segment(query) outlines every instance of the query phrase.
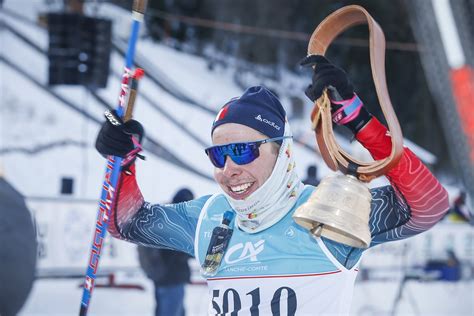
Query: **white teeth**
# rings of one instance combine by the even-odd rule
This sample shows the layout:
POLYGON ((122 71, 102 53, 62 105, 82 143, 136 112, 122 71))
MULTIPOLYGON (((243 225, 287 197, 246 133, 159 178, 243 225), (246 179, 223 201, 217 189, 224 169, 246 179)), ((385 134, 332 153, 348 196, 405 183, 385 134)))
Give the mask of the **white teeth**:
POLYGON ((236 186, 232 186, 230 187, 233 192, 238 193, 242 193, 249 188, 252 184, 253 183, 246 183, 236 186))

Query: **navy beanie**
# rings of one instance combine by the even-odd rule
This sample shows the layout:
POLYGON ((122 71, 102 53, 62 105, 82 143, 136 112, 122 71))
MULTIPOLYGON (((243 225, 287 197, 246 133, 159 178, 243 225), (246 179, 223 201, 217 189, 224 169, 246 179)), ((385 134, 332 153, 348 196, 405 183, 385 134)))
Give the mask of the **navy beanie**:
MULTIPOLYGON (((212 126, 211 137, 216 127, 228 123, 236 123, 248 126, 271 138, 283 136, 285 123, 286 113, 283 107, 275 95, 269 90, 262 86, 255 86, 247 89, 241 97, 232 99, 221 108, 212 126)), ((280 145, 283 141, 277 141, 280 145)))

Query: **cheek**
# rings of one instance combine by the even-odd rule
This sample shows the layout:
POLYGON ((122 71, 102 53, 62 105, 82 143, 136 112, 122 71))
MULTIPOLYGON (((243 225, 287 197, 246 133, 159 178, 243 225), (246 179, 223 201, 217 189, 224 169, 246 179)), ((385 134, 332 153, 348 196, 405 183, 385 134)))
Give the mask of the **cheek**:
POLYGON ((216 182, 224 191, 227 190, 226 179, 226 178, 223 173, 222 169, 214 168, 214 178, 216 182))
POLYGON ((220 185, 222 180, 222 171, 220 169, 216 168, 214 168, 214 178, 216 182, 220 185))
POLYGON ((276 157, 275 159, 267 159, 259 161, 259 163, 255 166, 254 171, 255 169, 255 175, 260 181, 260 185, 261 185, 269 178, 272 173, 276 161, 276 157))
POLYGON ((267 167, 265 170, 265 175, 264 173, 265 179, 265 180, 269 178, 271 175, 273 170, 274 164, 270 165, 273 167, 269 168, 267 167))
POLYGON ((275 164, 269 164, 271 165, 267 165, 264 172, 265 181, 270 177, 273 171, 274 165, 275 164))

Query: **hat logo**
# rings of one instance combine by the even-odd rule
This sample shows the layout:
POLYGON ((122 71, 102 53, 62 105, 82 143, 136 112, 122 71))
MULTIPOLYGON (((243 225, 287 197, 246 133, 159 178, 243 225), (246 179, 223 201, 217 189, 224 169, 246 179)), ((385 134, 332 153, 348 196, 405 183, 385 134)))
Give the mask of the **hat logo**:
POLYGON ((268 120, 269 119, 263 118, 263 120, 260 114, 258 114, 255 118, 255 119, 267 124, 271 126, 277 130, 280 130, 280 126, 279 126, 273 122, 268 120))
POLYGON ((218 113, 214 122, 216 122, 223 119, 226 115, 228 111, 229 105, 231 104, 228 104, 224 106, 218 113))

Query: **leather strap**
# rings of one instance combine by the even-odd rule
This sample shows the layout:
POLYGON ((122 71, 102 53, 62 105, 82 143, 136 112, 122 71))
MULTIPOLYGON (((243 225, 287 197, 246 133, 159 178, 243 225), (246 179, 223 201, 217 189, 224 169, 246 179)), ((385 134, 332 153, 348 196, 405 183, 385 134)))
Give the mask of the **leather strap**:
POLYGON ((308 55, 316 54, 324 55, 328 47, 337 36, 352 26, 363 24, 367 24, 369 28, 370 50, 370 58, 372 75, 379 102, 388 125, 392 140, 392 150, 390 155, 384 159, 371 162, 360 162, 342 150, 335 140, 332 123, 330 100, 326 91, 315 103, 311 116, 312 123, 320 151, 329 168, 335 171, 339 169, 344 173, 353 173, 354 164, 359 166, 356 171, 357 179, 367 182, 386 173, 399 162, 403 151, 403 138, 400 126, 392 105, 388 92, 385 74, 385 39, 382 29, 363 7, 355 5, 350 5, 337 10, 323 20, 312 34, 308 47, 308 55))

